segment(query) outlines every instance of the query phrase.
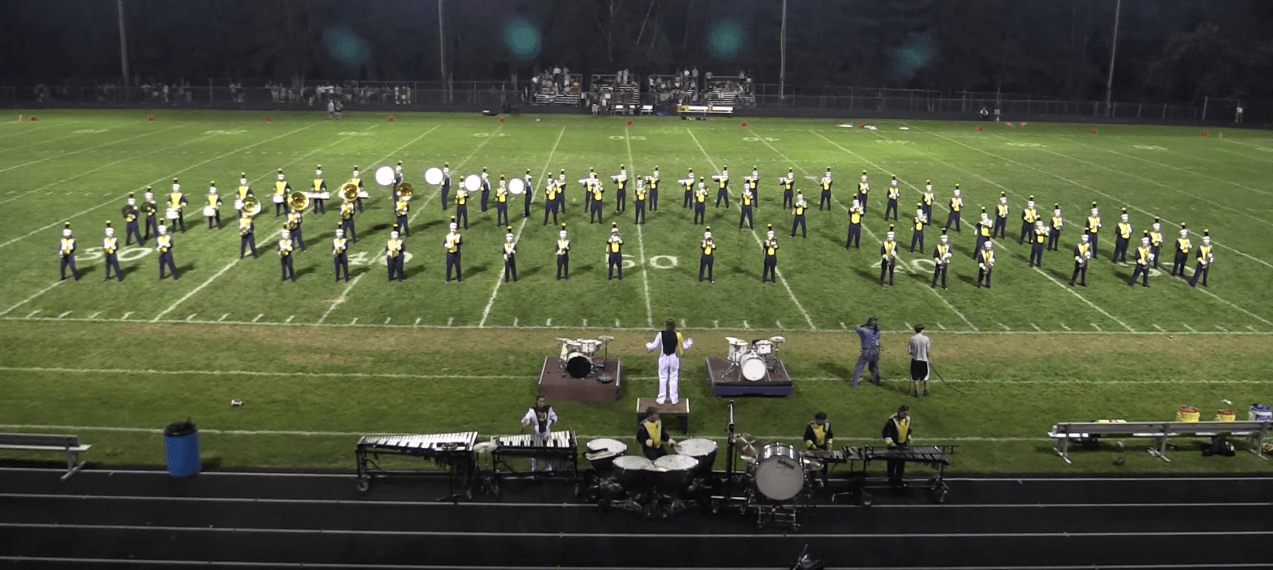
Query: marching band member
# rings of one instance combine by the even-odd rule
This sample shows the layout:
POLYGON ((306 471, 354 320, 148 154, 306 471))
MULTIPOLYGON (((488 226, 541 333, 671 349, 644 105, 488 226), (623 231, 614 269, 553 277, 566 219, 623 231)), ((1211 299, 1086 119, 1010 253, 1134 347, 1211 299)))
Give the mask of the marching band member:
POLYGON ((548 225, 548 218, 551 213, 554 225, 558 223, 558 211, 560 184, 550 178, 546 183, 545 194, 545 203, 544 220, 543 225, 548 225))
POLYGON ((393 185, 391 190, 396 194, 397 187, 404 181, 403 162, 398 160, 394 173, 394 180, 393 185))
POLYGON ((745 220, 750 230, 754 228, 754 223, 753 210, 754 200, 751 188, 745 184, 744 189, 740 198, 740 216, 739 227, 740 231, 745 220))
POLYGON ((824 204, 827 210, 832 209, 831 198, 831 190, 833 183, 831 169, 828 165, 825 175, 820 181, 821 190, 819 207, 819 211, 823 210, 824 204))
POLYGON ((647 182, 652 179, 648 177, 643 179, 637 178, 636 187, 634 197, 634 204, 636 211, 634 219, 634 224, 644 225, 646 216, 647 188, 647 182))
POLYGON ((1085 231, 1089 238, 1091 244, 1093 256, 1097 256, 1098 240, 1098 234, 1100 229, 1103 225, 1099 216, 1099 210, 1096 202, 1093 202, 1090 215, 1086 220, 1085 231))
POLYGON ((590 223, 603 223, 603 199, 604 189, 600 182, 595 180, 589 180, 590 185, 588 194, 589 198, 590 218, 590 223))
POLYGON ((303 212, 292 211, 288 213, 287 220, 284 225, 285 229, 290 233, 292 239, 303 253, 307 249, 303 238, 303 212))
POLYGON ((208 229, 211 231, 214 221, 218 230, 223 228, 219 209, 224 203, 218 194, 215 185, 215 181, 211 181, 209 191, 207 198, 207 208, 211 208, 213 216, 206 216, 208 223, 208 229))
POLYGON ((524 213, 523 218, 529 218, 532 199, 534 193, 533 188, 533 178, 530 169, 527 169, 524 179, 524 213))
POLYGON ((910 248, 910 253, 915 253, 917 244, 921 254, 924 249, 924 239, 925 237, 924 230, 928 220, 924 213, 922 202, 917 204, 916 214, 913 221, 913 229, 912 240, 910 248))
POLYGON ((1120 222, 1116 225, 1115 247, 1112 262, 1126 264, 1126 256, 1130 243, 1130 239, 1134 231, 1129 219, 1126 208, 1123 208, 1120 218, 1120 222))
POLYGON ((982 246, 982 250, 979 252, 978 261, 979 272, 977 284, 978 289, 982 286, 983 280, 987 289, 991 288, 991 279, 995 261, 995 255, 993 249, 993 241, 987 240, 982 246))
MULTIPOLYGON (((563 216, 567 214, 567 200, 566 191, 568 187, 566 180, 565 168, 560 170, 557 188, 558 192, 557 199, 560 212, 563 216)), ((554 224, 556 224, 556 220, 554 220, 554 224)))
POLYGON ((687 178, 681 181, 684 188, 684 194, 683 209, 691 208, 695 189, 694 184, 695 177, 692 168, 689 171, 687 178))
POLYGON ((702 241, 700 244, 701 253, 699 275, 699 283, 704 280, 705 269, 709 283, 714 283, 714 255, 716 248, 711 232, 710 227, 707 227, 702 241))
POLYGON ((118 259, 118 241, 116 237, 110 221, 106 221, 105 236, 103 240, 102 248, 105 255, 105 280, 109 281, 111 277, 111 270, 114 269, 115 274, 119 282, 124 281, 124 275, 120 267, 118 259))
POLYGON ((705 223, 705 203, 707 195, 704 179, 700 176, 697 190, 694 196, 694 219, 693 224, 705 223))
POLYGON ((332 248, 335 272, 335 280, 339 283, 343 269, 344 281, 349 282, 349 267, 347 250, 350 242, 345 237, 345 233, 343 229, 337 228, 333 240, 333 248, 332 248))
POLYGON ((317 214, 325 214, 325 198, 322 197, 328 194, 327 186, 323 177, 321 165, 317 165, 316 174, 312 184, 312 190, 314 197, 312 201, 313 205, 312 211, 317 214))
POLYGON ((243 206, 243 202, 247 197, 252 196, 254 197, 254 193, 250 186, 245 172, 242 171, 239 185, 237 189, 235 205, 236 211, 241 213, 243 206))
POLYGON ((126 245, 132 245, 132 240, 135 235, 139 246, 144 246, 144 244, 139 227, 138 220, 140 212, 136 205, 134 195, 130 193, 125 207, 123 212, 126 223, 126 245))
MULTIPOLYGON (((675 319, 668 317, 665 322, 665 330, 658 333, 653 341, 645 345, 649 353, 661 349, 658 366, 660 383, 659 393, 656 401, 659 405, 663 405, 669 397, 673 405, 679 404, 679 375, 680 355, 693 346, 693 340, 684 338, 682 334, 675 330, 675 319)), ((654 419, 657 423, 657 414, 654 419)), ((643 445, 647 442, 643 439, 643 445)))
POLYGON ((1034 237, 1036 222, 1040 219, 1036 210, 1034 197, 1031 195, 1028 200, 1026 207, 1022 211, 1022 220, 1021 233, 1019 237, 1019 245, 1029 240, 1031 244, 1035 243, 1034 237))
POLYGON ((750 178, 746 178, 744 182, 745 189, 750 190, 755 207, 758 207, 759 197, 758 193, 759 179, 759 174, 757 166, 753 165, 753 171, 750 178))
POLYGON ((900 190, 896 176, 893 176, 889 187, 887 190, 887 198, 886 209, 884 219, 887 221, 889 217, 889 212, 892 212, 894 221, 898 221, 898 200, 900 196, 900 190))
POLYGON ((480 201, 480 213, 485 213, 488 209, 489 199, 491 190, 491 186, 488 173, 484 166, 481 176, 480 201))
POLYGON ((166 267, 169 269, 174 281, 179 279, 178 273, 175 264, 172 250, 173 246, 173 236, 169 234, 165 225, 159 224, 157 231, 157 240, 156 249, 158 253, 159 271, 159 277, 161 281, 165 276, 164 272, 166 267))
POLYGON ((256 260, 258 257, 254 235, 254 218, 250 216, 241 215, 239 219, 239 227, 241 238, 240 255, 240 259, 244 258, 246 253, 249 249, 256 260))
POLYGON ((1179 275, 1183 280, 1184 276, 1184 272, 1188 259, 1188 255, 1192 247, 1192 244, 1189 238, 1189 232, 1183 222, 1179 234, 1180 237, 1176 240, 1174 260, 1171 273, 1173 277, 1179 275))
POLYGON ((857 191, 857 201, 861 207, 864 216, 868 210, 868 203, 867 198, 870 190, 870 186, 867 177, 866 171, 864 170, 862 175, 862 179, 859 183, 857 191))
POLYGON ((674 442, 670 437, 666 438, 657 408, 651 406, 646 409, 646 418, 638 425, 637 440, 641 446, 643 455, 652 461, 668 454, 663 445, 674 446, 674 442))
POLYGON ((794 238, 797 226, 801 229, 802 237, 807 239, 807 232, 806 217, 807 203, 801 191, 797 191, 797 195, 794 206, 793 213, 793 224, 790 237, 794 238))
POLYGON ((509 195, 507 186, 503 175, 501 175, 496 194, 497 225, 508 225, 508 197, 509 195))
MULTIPOLYGON (((395 208, 396 226, 401 230, 403 237, 409 237, 410 233, 409 226, 410 198, 404 195, 399 195, 395 202, 395 208)), ((464 217, 467 224, 467 209, 464 205, 467 194, 462 187, 457 194, 457 215, 464 217)))
POLYGON ((724 200, 726 209, 729 209, 730 205, 730 199, 728 191, 728 186, 729 178, 727 166, 724 166, 722 173, 714 178, 718 185, 718 192, 716 198, 715 208, 719 208, 722 199, 724 200))
POLYGON ((1138 277, 1143 275, 1142 286, 1148 288, 1149 267, 1152 262, 1150 248, 1150 240, 1148 236, 1148 232, 1144 232, 1144 236, 1141 241, 1141 246, 1136 250, 1135 259, 1136 266, 1128 286, 1134 286, 1138 277))
POLYGON ((462 282, 461 265, 461 247, 463 243, 462 235, 458 233, 458 225, 453 217, 449 227, 449 232, 445 238, 444 243, 444 249, 446 253, 446 282, 451 283, 451 273, 453 267, 455 269, 456 282, 462 282))
POLYGON ((1075 246, 1074 253, 1075 264, 1073 273, 1069 285, 1074 286, 1077 279, 1081 276, 1082 279, 1080 285, 1086 288, 1086 278, 1088 263, 1093 256, 1091 247, 1087 233, 1080 235, 1080 242, 1075 246))
MULTIPOLYGON (((546 399, 543 395, 539 395, 534 406, 530 408, 521 420, 522 428, 530 430, 532 442, 537 445, 544 445, 558 420, 558 416, 554 409, 546 404, 546 399)), ((531 471, 539 471, 539 459, 531 457, 531 471)), ((551 471, 552 467, 549 461, 545 461, 545 467, 551 471)))
POLYGON ((949 202, 949 213, 945 228, 948 231, 953 224, 957 233, 961 233, 961 212, 964 205, 964 202, 961 196, 961 192, 958 184, 956 184, 953 195, 949 202))
POLYGON ((648 198, 650 211, 657 211, 658 207, 658 186, 660 179, 659 167, 656 165, 651 176, 647 178, 647 183, 649 199, 648 198))
POLYGON ((68 220, 65 224, 59 244, 60 272, 62 281, 66 280, 66 271, 69 266, 72 275, 77 282, 82 278, 76 269, 75 252, 77 243, 70 228, 70 223, 68 220))
POLYGON ((1200 278, 1204 287, 1208 287, 1207 280, 1211 266, 1214 260, 1213 248, 1209 234, 1209 230, 1204 229, 1204 234, 1202 242, 1197 251, 1197 265, 1193 276, 1190 283, 1191 287, 1196 287, 1200 278))
POLYGON ((139 240, 139 245, 144 245, 145 241, 150 239, 152 228, 154 231, 154 235, 158 236, 158 221, 157 216, 158 210, 158 206, 150 187, 148 186, 144 195, 144 201, 142 209, 146 216, 145 225, 145 233, 144 240, 139 240))
POLYGON ((1008 201, 1006 196, 1006 192, 1001 192, 999 203, 996 207, 994 223, 991 236, 992 239, 1006 239, 1006 222, 1009 212, 1008 201))
POLYGON ((779 180, 783 191, 783 208, 786 209, 790 207, 794 207, 793 199, 794 195, 793 186, 794 188, 794 172, 790 166, 789 170, 785 178, 779 180))
POLYGON ((1163 235, 1159 218, 1155 218, 1155 222, 1152 224, 1152 228, 1150 232, 1151 244, 1151 251, 1154 255, 1154 268, 1158 269, 1159 258, 1161 247, 1163 243, 1163 235))
POLYGON ((826 451, 831 451, 833 444, 833 432, 829 421, 825 412, 820 411, 815 414, 815 420, 807 424, 803 439, 807 449, 816 449, 826 451))
MULTIPOLYGON (((910 443, 910 439, 913 434, 909 414, 909 406, 903 405, 898 408, 897 413, 889 418, 882 431, 882 436, 890 450, 897 449, 903 449, 910 443)), ((906 462, 899 458, 888 458, 887 463, 887 474, 890 487, 900 490, 905 488, 904 475, 906 462)))
POLYGON ((517 245, 515 242, 515 236, 511 226, 507 226, 506 241, 503 245, 504 271, 504 281, 507 282, 511 279, 513 282, 517 282, 516 255, 517 245))
POLYGON ((848 236, 846 243, 846 251, 852 246, 860 249, 860 243, 862 223, 865 214, 865 210, 857 199, 854 199, 850 207, 848 214, 849 221, 848 236))
POLYGON ((762 250, 764 254, 764 263, 762 273, 762 285, 769 278, 776 284, 777 253, 779 245, 772 228, 772 224, 768 224, 767 240, 762 244, 762 250))
POLYGON ((991 222, 984 206, 983 205, 979 224, 978 222, 976 244, 973 251, 973 258, 976 259, 982 250, 983 244, 991 239, 991 235, 993 230, 993 222, 991 222))
POLYGON ((177 215, 175 222, 171 221, 169 223, 173 225, 180 225, 181 231, 184 234, 186 230, 184 222, 184 208, 189 202, 182 192, 177 179, 174 178, 172 191, 169 198, 168 207, 177 209, 177 215))
POLYGON ((341 222, 338 228, 344 231, 351 243, 357 243, 356 233, 355 216, 355 202, 342 202, 339 213, 341 222))
POLYGON ((947 278, 949 263, 953 256, 953 252, 948 240, 948 235, 944 229, 938 244, 933 253, 934 262, 934 273, 931 288, 935 289, 939 278, 940 277, 943 290, 947 289, 947 278))
MULTIPOLYGON (((934 217, 933 218, 932 208, 935 201, 935 196, 932 187, 931 180, 927 180, 921 199, 924 210, 925 218, 931 223, 933 223, 934 217)), ((959 188, 957 184, 955 188, 959 188)), ((960 204, 962 207, 962 200, 960 204)))
POLYGON ((1054 212, 1050 222, 1050 230, 1049 235, 1048 250, 1055 251, 1059 251, 1059 241, 1064 225, 1064 220, 1062 216, 1062 212, 1058 204, 1054 204, 1054 212))
MULTIPOLYGON (((365 190, 361 177, 361 173, 358 166, 355 164, 350 182, 358 188, 359 195, 356 202, 357 210, 361 212, 365 211, 362 194, 365 190)), ((445 192, 443 198, 443 206, 445 209, 446 203, 445 192)), ((449 174, 445 183, 449 184, 449 174)))
POLYGON ((291 186, 286 180, 283 170, 278 168, 277 180, 275 183, 275 191, 273 197, 273 202, 275 206, 276 217, 286 214, 287 209, 285 205, 286 198, 291 192, 291 186))
POLYGON ((621 164, 620 168, 621 172, 615 180, 617 186, 615 195, 616 215, 626 212, 626 205, 627 187, 628 179, 625 166, 621 164))
POLYGON ((452 181, 449 168, 449 162, 444 163, 443 174, 443 180, 440 187, 441 199, 441 207, 444 212, 448 207, 452 185, 452 181))
POLYGON ((606 248, 608 255, 608 280, 613 280, 615 269, 618 268, 619 281, 623 279, 623 263, 621 251, 623 242, 616 224, 612 222, 612 227, 610 235, 607 241, 606 248))
POLYGON ((556 243, 557 275, 556 277, 559 282, 563 278, 563 274, 566 281, 569 281, 569 260, 570 242, 565 224, 562 224, 559 234, 559 238, 556 243))
POLYGON ((1029 267, 1042 267, 1042 262, 1043 254, 1048 238, 1048 231, 1042 220, 1036 220, 1034 230, 1031 236, 1032 241, 1029 262, 1029 267))
POLYGON ((288 231, 284 230, 281 235, 278 245, 278 253, 280 258, 281 270, 281 280, 286 282, 289 278, 295 283, 296 277, 292 254, 294 249, 293 244, 288 231))
POLYGON ((885 241, 881 243, 881 264, 880 285, 883 286, 886 272, 888 276, 889 286, 893 285, 893 276, 896 264, 897 252, 897 244, 895 240, 894 226, 890 225, 890 230, 887 232, 885 241))
POLYGON ((396 227, 391 232, 390 237, 385 248, 386 260, 389 281, 394 281, 395 279, 400 282, 405 281, 404 262, 405 245, 396 227))

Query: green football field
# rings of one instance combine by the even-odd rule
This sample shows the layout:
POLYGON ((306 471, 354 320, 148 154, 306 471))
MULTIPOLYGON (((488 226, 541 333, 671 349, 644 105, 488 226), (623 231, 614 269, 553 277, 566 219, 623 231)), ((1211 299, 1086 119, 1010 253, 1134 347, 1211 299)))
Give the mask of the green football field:
POLYGON ((694 401, 693 432, 721 436, 726 406, 710 397, 702 359, 726 353, 725 337, 785 336, 784 360, 797 382, 795 398, 739 401, 739 429, 768 439, 797 438, 815 410, 828 411, 841 441, 871 442, 898 403, 911 402, 920 439, 959 444, 958 470, 986 472, 1194 471, 1267 470, 1268 464, 1250 455, 1205 460, 1183 448, 1169 465, 1138 451, 1117 469, 1109 452, 1079 455, 1070 467, 1051 454, 1045 430, 1057 421, 1170 419, 1178 405, 1238 409, 1273 399, 1266 364, 1273 355, 1273 312, 1270 293, 1273 139, 1259 131, 1109 125, 999 124, 868 121, 879 130, 841 127, 859 120, 721 119, 704 122, 668 118, 600 119, 560 116, 490 118, 440 114, 354 114, 333 122, 324 113, 39 111, 37 122, 16 122, 18 111, 0 126, 0 259, 7 277, 0 289, 0 430, 70 432, 95 445, 90 460, 151 465, 163 461, 159 429, 189 416, 205 431, 205 459, 226 465, 351 468, 353 444, 361 433, 516 432, 545 356, 556 352, 556 339, 615 335, 610 354, 624 358, 626 396, 616 404, 556 404, 565 428, 584 436, 631 436, 636 397, 655 394, 655 360, 642 349, 665 318, 673 316, 696 342, 682 368, 682 395, 694 401), (327 215, 305 215, 306 252, 296 255, 297 282, 280 281, 276 218, 268 198, 280 167, 296 189, 308 186, 319 163, 333 191, 359 165, 372 198, 357 219, 359 241, 351 248, 352 281, 334 281, 330 250, 340 199, 329 200, 327 215), (510 207, 521 281, 502 282, 504 230, 472 200, 463 253, 464 282, 446 284, 443 244, 450 215, 422 173, 447 162, 455 175, 535 176, 532 216, 523 220, 520 197, 510 207), (188 196, 187 232, 175 236, 174 256, 181 280, 159 280, 155 250, 127 246, 120 254, 126 281, 104 281, 101 232, 110 219, 122 238, 125 197, 151 186, 163 201, 175 176, 188 196), (715 189, 710 190, 707 217, 718 244, 715 284, 697 282, 701 228, 693 225, 676 179, 716 174, 728 166, 735 200, 743 177, 758 169, 762 180, 755 229, 739 228, 739 206, 714 208, 715 189), (634 176, 661 169, 660 206, 642 227, 633 224, 632 187, 626 215, 614 215, 613 185, 607 184, 604 224, 589 224, 579 180, 593 167, 606 182, 622 165, 634 176), (405 283, 388 282, 382 253, 394 219, 388 190, 374 184, 374 169, 400 161, 415 188, 405 283), (1157 217, 1169 242, 1148 289, 1128 286, 1132 266, 1111 263, 1114 225, 1125 207, 1138 237, 1157 217), (998 245, 993 289, 976 288, 972 225, 983 206, 992 211, 1002 192, 1009 198, 1008 240, 998 245), (1028 245, 1017 245, 1021 208, 1032 195, 1045 216, 1059 203, 1067 221, 1060 252, 1046 252, 1042 269, 1027 267, 1028 245), (1214 238, 1216 261, 1208 289, 1169 276, 1170 244, 1183 222, 1197 247, 1206 228, 1214 238), (573 244, 570 281, 555 280, 556 226, 543 224, 542 182, 564 169, 569 183, 566 222, 573 244), (885 329, 884 388, 847 386, 858 352, 853 326, 876 315, 885 329), (944 379, 929 399, 910 399, 904 339, 919 322, 934 336, 934 363, 944 379), (230 196, 242 171, 267 207, 256 221, 259 259, 241 259, 230 196), (966 199, 964 231, 950 234, 955 250, 947 290, 931 289, 932 255, 956 183, 966 199), (1092 202, 1099 204, 1105 228, 1084 288, 1069 288, 1073 247, 1092 202), (862 169, 873 185, 860 248, 846 251, 847 205, 862 169), (790 169, 809 201, 808 238, 790 238, 792 219, 776 182, 790 169), (910 220, 927 179, 938 196, 924 251, 910 254, 910 220), (75 232, 82 281, 59 281, 57 242, 67 220, 75 232), (902 252, 893 286, 879 286, 879 245, 893 223, 902 252), (607 281, 604 244, 614 221, 624 238, 625 278, 607 281), (766 223, 780 236, 778 284, 760 282, 766 223), (226 199, 223 230, 209 230, 200 210, 211 180, 226 199), (885 189, 895 175, 902 190, 900 223, 883 221, 885 189), (833 206, 819 212, 817 181, 830 166, 836 179, 833 206))

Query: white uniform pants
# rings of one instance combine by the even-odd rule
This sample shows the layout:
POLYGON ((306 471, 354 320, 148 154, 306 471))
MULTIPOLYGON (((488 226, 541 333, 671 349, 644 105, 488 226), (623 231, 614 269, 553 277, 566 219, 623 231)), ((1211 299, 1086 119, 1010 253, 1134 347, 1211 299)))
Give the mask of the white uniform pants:
POLYGON ((666 401, 670 393, 670 398, 673 403, 679 402, 679 356, 676 353, 660 355, 658 366, 659 382, 659 392, 657 400, 661 403, 666 401))

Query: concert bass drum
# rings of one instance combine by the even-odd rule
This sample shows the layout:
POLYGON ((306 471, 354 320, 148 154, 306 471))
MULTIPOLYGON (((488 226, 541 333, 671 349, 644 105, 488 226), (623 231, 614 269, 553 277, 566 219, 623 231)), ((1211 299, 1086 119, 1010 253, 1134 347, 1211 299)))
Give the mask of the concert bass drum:
POLYGON ((801 491, 805 483, 805 473, 800 453, 792 446, 774 442, 762 448, 752 470, 753 480, 757 490, 765 497, 774 501, 786 501, 795 498, 801 491))
POLYGON ((748 352, 741 357, 740 368, 742 377, 747 381, 756 382, 763 380, 767 372, 765 361, 762 357, 752 352, 748 352))
POLYGON ((567 356, 565 368, 568 375, 574 378, 582 379, 587 377, 592 372, 592 359, 588 355, 578 352, 572 352, 567 356))

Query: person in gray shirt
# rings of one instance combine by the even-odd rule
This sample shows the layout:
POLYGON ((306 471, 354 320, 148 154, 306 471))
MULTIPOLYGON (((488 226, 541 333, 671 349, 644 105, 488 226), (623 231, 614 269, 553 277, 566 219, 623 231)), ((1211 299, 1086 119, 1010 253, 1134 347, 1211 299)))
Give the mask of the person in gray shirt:
POLYGON ((873 376, 873 383, 878 386, 882 384, 878 366, 880 351, 880 333, 876 318, 872 315, 863 326, 856 327, 855 331, 861 339, 861 353, 852 378, 851 386, 856 388, 860 381, 863 370, 868 367, 873 376))
POLYGON ((911 357, 911 363, 910 368, 914 391, 914 397, 920 397, 919 389, 920 381, 924 382, 923 396, 927 397, 929 393, 929 353, 931 345, 931 339, 923 334, 924 325, 917 325, 913 328, 916 334, 909 340, 908 352, 911 357))

